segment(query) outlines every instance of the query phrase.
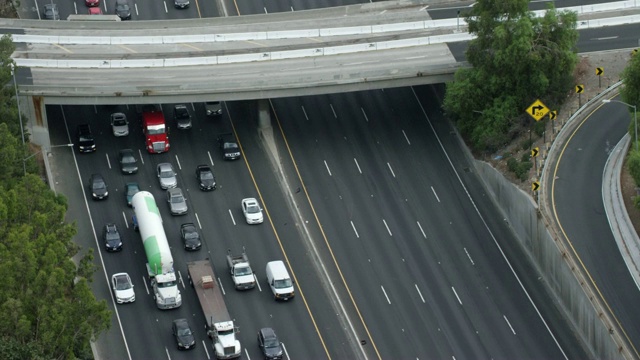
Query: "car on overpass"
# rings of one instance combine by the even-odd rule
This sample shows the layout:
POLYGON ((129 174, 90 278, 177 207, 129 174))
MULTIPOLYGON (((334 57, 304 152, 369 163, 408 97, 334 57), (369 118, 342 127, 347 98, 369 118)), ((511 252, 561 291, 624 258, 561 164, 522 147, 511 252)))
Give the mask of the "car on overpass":
POLYGON ((60 20, 60 18, 58 9, 57 4, 53 3, 48 3, 43 6, 43 13, 44 19, 49 20, 60 20))
POLYGON ((115 7, 115 13, 120 19, 125 20, 130 20, 131 18, 131 12, 128 0, 116 0, 115 7))

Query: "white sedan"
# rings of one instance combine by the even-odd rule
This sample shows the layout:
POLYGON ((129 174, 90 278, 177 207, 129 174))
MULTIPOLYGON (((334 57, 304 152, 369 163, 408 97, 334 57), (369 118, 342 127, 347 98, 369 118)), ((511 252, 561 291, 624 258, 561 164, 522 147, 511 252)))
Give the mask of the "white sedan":
POLYGON ((262 210, 259 205, 255 198, 246 198, 242 200, 242 207, 243 213, 248 224, 259 224, 263 222, 263 217, 262 210))
POLYGON ((126 273, 117 273, 112 275, 111 282, 115 297, 118 304, 134 302, 135 298, 134 286, 128 274, 126 273))

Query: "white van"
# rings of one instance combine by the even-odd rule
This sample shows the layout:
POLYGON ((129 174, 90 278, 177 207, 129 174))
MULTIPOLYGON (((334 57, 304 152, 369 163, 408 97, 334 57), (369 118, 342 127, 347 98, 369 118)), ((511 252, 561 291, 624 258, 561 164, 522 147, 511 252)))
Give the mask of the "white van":
POLYGON ((275 300, 288 300, 293 298, 295 294, 292 279, 290 277, 283 261, 272 261, 266 264, 266 268, 267 280, 274 296, 275 300))

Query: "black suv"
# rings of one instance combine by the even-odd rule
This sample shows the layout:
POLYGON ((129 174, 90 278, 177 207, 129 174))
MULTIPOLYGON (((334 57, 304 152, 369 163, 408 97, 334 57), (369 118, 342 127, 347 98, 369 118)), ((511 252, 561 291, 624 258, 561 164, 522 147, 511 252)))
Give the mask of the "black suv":
POLYGON ((178 349, 183 350, 187 350, 195 348, 195 338, 186 319, 175 319, 172 324, 172 333, 176 341, 178 349))
POLYGON ((106 250, 113 252, 122 250, 123 245, 121 237, 116 225, 111 223, 105 225, 103 232, 103 238, 106 250))
POLYGON ((263 354, 265 359, 282 359, 283 355, 283 350, 282 345, 279 340, 275 332, 272 328, 262 328, 258 333, 258 344, 263 354))
POLYGON ((225 133, 227 134, 222 134, 218 137, 217 141, 220 148, 222 152, 223 158, 225 160, 235 160, 241 158, 241 152, 237 142, 231 133, 225 133))
POLYGON ((184 245, 184 249, 194 251, 200 249, 202 245, 199 234, 196 227, 194 223, 186 223, 181 225, 180 231, 182 240, 184 245))
POLYGON ((78 151, 81 153, 94 152, 96 151, 96 147, 94 139, 90 128, 88 124, 82 124, 77 126, 76 134, 78 151))
POLYGON ((119 161, 122 174, 133 174, 138 172, 137 158, 135 158, 134 151, 130 149, 124 149, 119 151, 119 161))

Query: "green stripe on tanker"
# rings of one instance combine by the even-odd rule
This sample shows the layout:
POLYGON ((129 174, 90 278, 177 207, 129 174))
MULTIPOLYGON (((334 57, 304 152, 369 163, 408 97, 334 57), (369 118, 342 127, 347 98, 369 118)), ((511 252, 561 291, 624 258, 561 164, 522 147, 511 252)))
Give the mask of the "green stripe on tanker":
POLYGON ((151 193, 142 191, 135 194, 132 200, 132 206, 135 212, 141 237, 143 242, 149 266, 154 275, 164 274, 173 272, 173 260, 165 233, 162 224, 162 219, 155 201, 151 193))

